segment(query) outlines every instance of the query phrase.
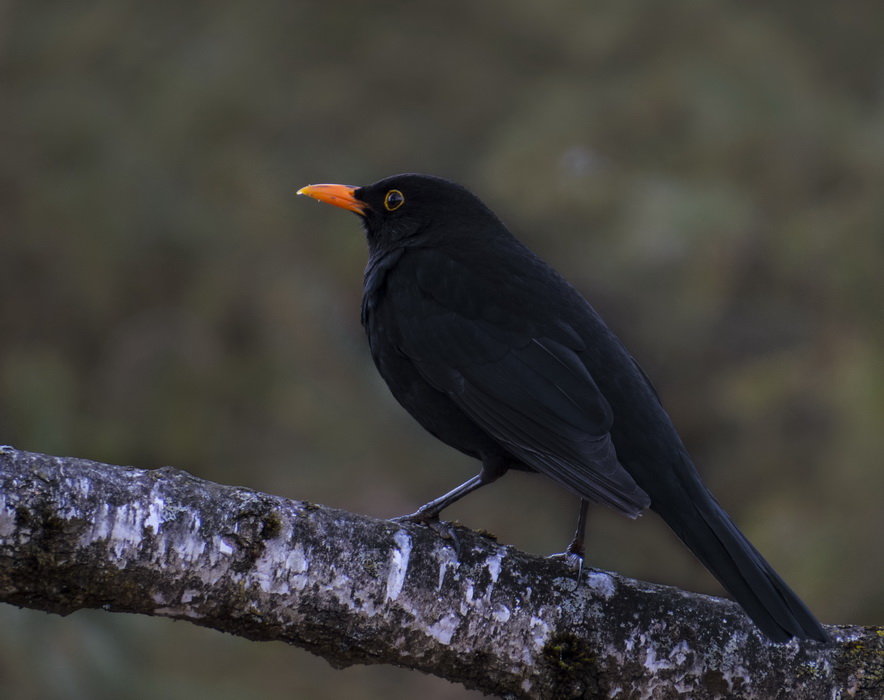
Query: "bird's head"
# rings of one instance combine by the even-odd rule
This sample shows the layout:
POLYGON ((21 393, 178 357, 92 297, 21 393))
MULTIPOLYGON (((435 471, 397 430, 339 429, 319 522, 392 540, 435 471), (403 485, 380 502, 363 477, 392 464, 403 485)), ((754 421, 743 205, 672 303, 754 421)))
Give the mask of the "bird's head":
POLYGON ((475 235, 478 231, 485 235, 497 229, 506 231, 499 220, 475 195, 460 185, 438 177, 416 174, 401 174, 392 176, 367 186, 353 186, 333 184, 308 185, 296 192, 356 213, 361 217, 371 249, 384 249, 408 244, 418 239, 430 241, 439 236, 448 241, 459 235, 475 235))

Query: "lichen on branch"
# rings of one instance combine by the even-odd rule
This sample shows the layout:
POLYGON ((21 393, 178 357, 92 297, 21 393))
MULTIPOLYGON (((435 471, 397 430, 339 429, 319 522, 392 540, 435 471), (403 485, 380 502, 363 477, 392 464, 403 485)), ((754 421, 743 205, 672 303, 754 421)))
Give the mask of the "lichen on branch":
POLYGON ((599 570, 586 570, 578 587, 572 571, 561 563, 532 556, 460 527, 454 539, 444 539, 426 527, 396 524, 308 503, 209 482, 172 468, 145 470, 5 449, 0 450, 0 601, 62 614, 89 607, 182 619, 255 640, 282 640, 307 649, 339 667, 357 663, 390 663, 422 670, 497 696, 527 698, 633 696, 669 698, 684 692, 693 697, 819 698, 832 696, 875 697, 881 682, 882 637, 880 628, 830 627, 834 643, 769 644, 733 602, 637 581, 599 570))

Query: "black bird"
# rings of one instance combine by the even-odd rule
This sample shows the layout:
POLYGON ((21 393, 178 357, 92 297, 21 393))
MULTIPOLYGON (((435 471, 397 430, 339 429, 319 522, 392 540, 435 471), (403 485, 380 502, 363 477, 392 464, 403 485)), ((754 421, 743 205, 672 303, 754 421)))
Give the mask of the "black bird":
POLYGON ((442 509, 474 490, 495 480, 511 468, 541 472, 581 498, 577 532, 566 552, 582 561, 587 502, 602 502, 634 519, 649 507, 658 513, 771 640, 782 643, 793 637, 827 641, 827 635, 809 610, 739 530, 703 483, 648 378, 621 342, 573 286, 514 237, 492 211, 464 187, 437 177, 403 173, 363 187, 324 184, 305 187, 297 192, 359 214, 368 239, 369 259, 365 273, 362 318, 374 361, 396 399, 425 428, 443 442, 483 462, 479 474, 440 498, 431 501, 403 520, 434 523, 442 509))

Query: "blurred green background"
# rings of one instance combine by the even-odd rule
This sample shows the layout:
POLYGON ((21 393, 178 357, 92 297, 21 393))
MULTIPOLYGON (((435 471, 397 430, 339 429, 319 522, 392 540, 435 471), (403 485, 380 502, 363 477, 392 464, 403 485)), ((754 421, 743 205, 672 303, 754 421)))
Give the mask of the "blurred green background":
MULTIPOLYGON (((0 441, 25 449, 147 467, 172 464, 205 478, 385 517, 407 512, 473 474, 477 465, 427 436, 392 400, 372 365, 357 315, 365 244, 355 217, 292 195, 303 184, 326 181, 363 184, 406 169, 450 177, 474 189, 525 240, 583 290, 648 370, 714 492, 759 547, 825 623, 884 623, 882 471, 884 448, 884 93, 883 6, 880 2, 531 2, 178 2, 8 0, 0 8, 0 441)), ((2 605, 0 612, 0 684, 5 698, 458 698, 479 696, 417 673, 382 666, 333 671, 324 661, 282 644, 259 644, 164 620, 83 611, 65 619, 2 605)), ((451 509, 449 515, 530 552, 559 552, 572 532, 575 500, 536 476, 513 474, 451 509)), ((698 591, 721 592, 653 514, 633 523, 596 508, 590 519, 589 564, 698 591)))

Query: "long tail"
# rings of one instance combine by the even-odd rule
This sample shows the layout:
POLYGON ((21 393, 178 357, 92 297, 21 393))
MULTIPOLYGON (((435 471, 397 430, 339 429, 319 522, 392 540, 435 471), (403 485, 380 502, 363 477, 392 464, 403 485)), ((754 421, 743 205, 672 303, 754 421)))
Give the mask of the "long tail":
POLYGON ((793 637, 827 641, 828 636, 811 612, 741 532, 698 478, 681 479, 678 496, 670 492, 667 497, 653 499, 652 509, 658 512, 679 537, 736 600, 765 635, 775 642, 784 642, 793 637))

